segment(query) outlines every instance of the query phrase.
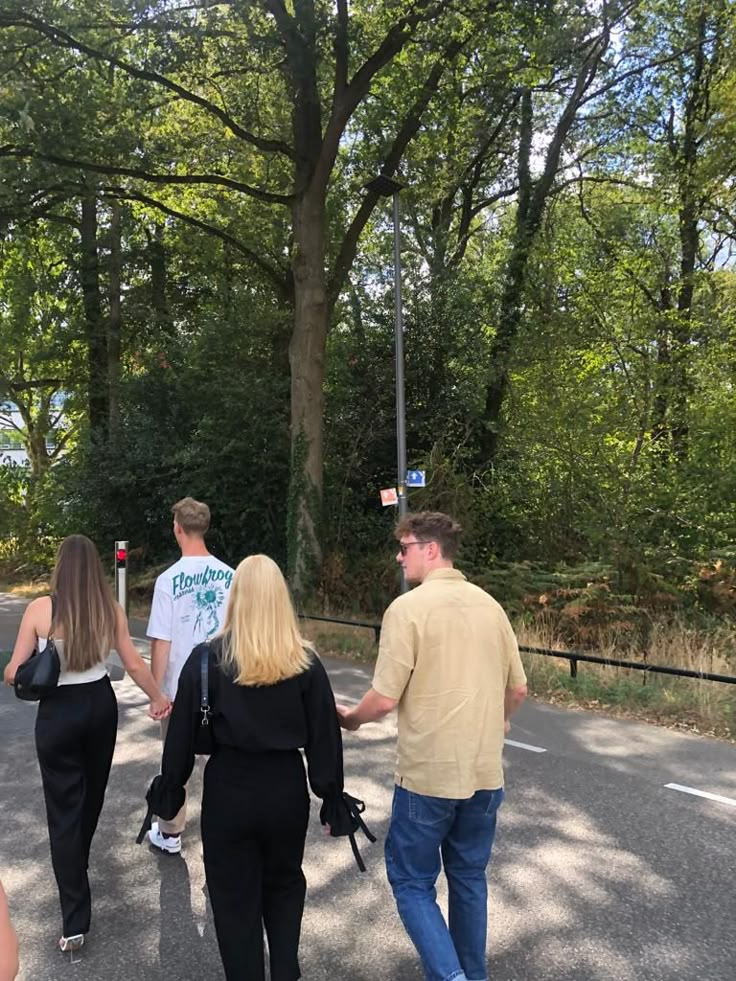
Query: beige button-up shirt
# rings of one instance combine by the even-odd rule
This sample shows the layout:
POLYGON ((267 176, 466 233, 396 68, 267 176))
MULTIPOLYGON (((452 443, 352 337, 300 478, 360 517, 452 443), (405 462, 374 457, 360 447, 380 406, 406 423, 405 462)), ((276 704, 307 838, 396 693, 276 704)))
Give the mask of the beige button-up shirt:
POLYGON ((384 615, 380 646, 372 687, 387 698, 398 699, 398 757, 396 783, 417 793, 446 798, 467 799, 480 789, 496 789, 503 786, 502 752, 504 737, 504 700, 506 689, 524 686, 526 679, 513 630, 502 607, 485 591, 467 581, 460 571, 451 568, 432 570, 418 587, 394 600, 384 615))

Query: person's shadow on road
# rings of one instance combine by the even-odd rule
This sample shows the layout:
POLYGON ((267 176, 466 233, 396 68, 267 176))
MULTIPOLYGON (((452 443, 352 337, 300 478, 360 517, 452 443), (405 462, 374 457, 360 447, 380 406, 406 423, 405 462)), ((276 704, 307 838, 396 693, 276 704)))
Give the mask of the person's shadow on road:
POLYGON ((190 875, 186 861, 182 855, 166 855, 159 859, 161 879, 160 900, 159 960, 162 978, 196 978, 202 981, 220 981, 224 977, 217 945, 209 900, 205 889, 205 914, 203 919, 196 917, 192 908, 190 875))

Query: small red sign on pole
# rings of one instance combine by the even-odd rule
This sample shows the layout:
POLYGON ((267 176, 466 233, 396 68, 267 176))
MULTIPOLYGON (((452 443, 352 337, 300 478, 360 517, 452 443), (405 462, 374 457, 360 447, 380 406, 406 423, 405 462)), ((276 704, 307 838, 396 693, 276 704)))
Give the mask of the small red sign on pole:
POLYGON ((388 488, 380 490, 381 501, 383 506, 395 505, 398 504, 398 496, 396 488, 388 488))

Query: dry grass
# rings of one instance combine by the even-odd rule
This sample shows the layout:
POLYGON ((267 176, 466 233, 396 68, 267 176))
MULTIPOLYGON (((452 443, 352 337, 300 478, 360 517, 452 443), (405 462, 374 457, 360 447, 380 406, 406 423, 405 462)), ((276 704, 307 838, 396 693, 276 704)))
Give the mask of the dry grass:
MULTIPOLYGON (((568 660, 526 653, 524 659, 531 693, 554 703, 596 709, 729 739, 736 739, 736 689, 732 685, 579 662, 577 678, 570 678, 570 666, 568 660)), ((650 663, 730 676, 736 675, 736 631, 726 628, 705 634, 677 624, 654 625, 647 649, 643 652, 621 644, 615 636, 593 652, 598 656, 650 663)), ((531 626, 519 626, 518 637, 521 645, 557 649, 570 649, 548 632, 531 626)))
POLYGON ((0 591, 11 595, 17 598, 29 600, 48 593, 48 578, 39 579, 20 583, 11 583, 0 580, 0 591))
POLYGON ((328 656, 346 657, 366 663, 374 661, 377 651, 373 631, 367 628, 358 628, 346 625, 327 623, 305 619, 300 621, 302 632, 305 638, 312 642, 321 654, 328 656))

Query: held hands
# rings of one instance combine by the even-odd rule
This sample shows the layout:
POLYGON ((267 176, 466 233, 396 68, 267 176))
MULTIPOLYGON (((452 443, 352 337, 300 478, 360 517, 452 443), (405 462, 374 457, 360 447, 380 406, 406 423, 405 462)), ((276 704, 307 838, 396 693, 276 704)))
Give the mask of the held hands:
POLYGON ((169 716, 172 709, 172 703, 167 696, 162 695, 158 698, 151 700, 148 713, 150 718, 156 721, 159 721, 169 716))
POLYGON ((354 717, 354 710, 347 707, 347 706, 336 704, 336 709, 340 726, 349 731, 356 731, 360 726, 360 722, 354 717))

